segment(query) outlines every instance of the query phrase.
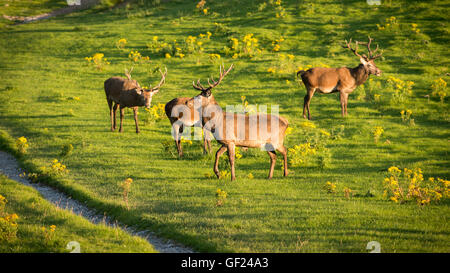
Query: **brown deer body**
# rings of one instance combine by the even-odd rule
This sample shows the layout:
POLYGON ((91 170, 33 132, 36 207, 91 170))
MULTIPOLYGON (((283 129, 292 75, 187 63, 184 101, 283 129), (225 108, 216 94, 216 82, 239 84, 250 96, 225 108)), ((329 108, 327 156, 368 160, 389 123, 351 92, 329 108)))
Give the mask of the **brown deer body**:
POLYGON ((311 119, 310 110, 310 103, 313 96, 316 91, 320 93, 327 94, 336 92, 340 92, 341 111, 343 116, 347 115, 347 106, 349 94, 358 86, 364 83, 368 78, 372 74, 379 76, 381 75, 381 70, 377 68, 374 62, 375 59, 381 56, 381 53, 375 56, 373 55, 378 49, 378 45, 374 52, 371 51, 370 46, 373 39, 369 37, 369 43, 356 42, 355 50, 350 47, 351 39, 344 48, 350 49, 354 54, 360 58, 360 65, 354 68, 343 67, 339 68, 323 68, 319 67, 310 69, 305 71, 303 70, 297 72, 297 78, 300 74, 306 89, 306 94, 304 98, 303 113, 303 117, 306 118, 306 110, 308 113, 308 119, 311 119), (358 44, 366 44, 368 50, 369 56, 357 54, 358 44))
MULTIPOLYGON (((195 115, 193 109, 190 110, 188 115, 185 115, 185 112, 182 111, 183 109, 178 110, 178 107, 182 107, 186 106, 188 101, 193 98, 185 97, 181 97, 170 100, 165 106, 165 112, 171 124, 172 128, 172 132, 175 143, 179 157, 183 157, 183 152, 181 144, 181 137, 180 137, 183 132, 185 127, 197 126, 201 126, 201 121, 197 118, 195 120, 195 115)), ((210 140, 206 137, 206 133, 204 130, 203 137, 203 149, 205 154, 210 152, 211 148, 211 144, 210 140)))
POLYGON ((136 129, 136 133, 140 132, 138 124, 138 107, 143 106, 147 108, 151 107, 152 96, 157 93, 162 85, 165 81, 165 77, 167 73, 167 68, 164 74, 161 71, 162 78, 159 84, 153 88, 147 89, 142 88, 136 80, 132 80, 131 77, 130 72, 126 71, 127 79, 119 77, 111 77, 104 82, 104 88, 110 112, 111 122, 111 131, 116 130, 116 112, 117 108, 120 108, 120 125, 119 132, 123 132, 123 126, 124 108, 129 107, 133 109, 136 129))
POLYGON ((271 162, 268 179, 272 178, 276 160, 276 151, 278 151, 284 156, 284 176, 288 176, 287 157, 287 150, 284 145, 284 139, 288 123, 286 119, 277 115, 263 114, 248 115, 224 112, 215 100, 210 90, 218 85, 224 77, 233 67, 232 66, 224 73, 221 66, 220 76, 217 82, 212 79, 212 85, 208 78, 209 88, 202 87, 199 80, 193 87, 201 91, 200 94, 188 101, 187 106, 191 109, 195 109, 201 116, 203 128, 211 132, 217 141, 222 145, 216 153, 213 171, 219 179, 220 173, 218 167, 220 157, 227 150, 231 169, 231 181, 235 180, 235 147, 258 148, 264 148, 270 156, 271 162))

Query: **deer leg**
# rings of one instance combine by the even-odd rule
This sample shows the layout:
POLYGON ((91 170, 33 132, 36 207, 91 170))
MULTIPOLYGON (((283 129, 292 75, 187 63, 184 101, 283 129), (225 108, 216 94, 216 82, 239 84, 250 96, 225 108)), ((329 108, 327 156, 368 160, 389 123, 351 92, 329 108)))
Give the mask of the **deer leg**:
POLYGON ((341 111, 343 118, 346 114, 346 103, 348 98, 348 94, 341 91, 340 94, 341 110, 341 111))
POLYGON ((135 123, 136 129, 136 133, 140 133, 139 127, 138 124, 138 108, 136 107, 133 108, 134 116, 135 123))
POLYGON ((310 109, 310 103, 315 91, 315 88, 311 88, 307 90, 307 93, 304 98, 303 116, 306 120, 306 116, 305 111, 306 109, 308 113, 308 119, 311 120, 310 109))
POLYGON ((112 107, 113 105, 113 101, 108 99, 107 100, 110 111, 111 127, 111 131, 114 131, 113 126, 113 111, 112 107))
POLYGON ((227 146, 224 145, 219 148, 219 149, 216 153, 214 168, 214 173, 216 174, 217 178, 220 178, 220 173, 218 167, 219 163, 219 159, 222 154, 227 150, 227 146))
POLYGON ((234 143, 230 143, 229 145, 228 143, 228 155, 230 164, 231 172, 231 181, 234 181, 235 179, 235 164, 234 166, 235 160, 235 145, 234 143))
POLYGON ((183 131, 183 128, 181 124, 181 126, 175 122, 172 124, 173 130, 173 135, 176 147, 179 157, 183 157, 183 153, 181 144, 180 139, 180 135, 183 131))
POLYGON ((284 162, 283 168, 284 166, 284 174, 282 175, 287 176, 288 174, 287 157, 287 149, 283 146, 282 146, 277 149, 283 156, 284 162))
POLYGON ((347 117, 347 108, 348 98, 349 94, 346 94, 345 99, 345 114, 347 117))
POLYGON ((112 114, 111 112, 113 121, 112 124, 112 131, 115 131, 116 127, 116 111, 119 105, 116 103, 115 103, 112 110, 112 114))
POLYGON ((124 111, 124 107, 120 106, 120 126, 119 131, 120 133, 123 132, 123 125, 124 111))
POLYGON ((203 129, 202 128, 203 132, 203 154, 207 154, 208 153, 207 144, 207 140, 206 131, 203 129))
POLYGON ((203 132, 204 148, 204 154, 210 153, 211 151, 211 142, 209 138, 208 131, 207 131, 203 128, 202 127, 203 132))
POLYGON ((271 163, 269 173, 268 179, 271 179, 273 177, 273 173, 276 161, 276 155, 275 151, 267 151, 270 157, 271 163))
POLYGON ((207 141, 208 149, 208 154, 212 153, 211 152, 211 148, 212 150, 211 145, 211 140, 208 139, 207 141))

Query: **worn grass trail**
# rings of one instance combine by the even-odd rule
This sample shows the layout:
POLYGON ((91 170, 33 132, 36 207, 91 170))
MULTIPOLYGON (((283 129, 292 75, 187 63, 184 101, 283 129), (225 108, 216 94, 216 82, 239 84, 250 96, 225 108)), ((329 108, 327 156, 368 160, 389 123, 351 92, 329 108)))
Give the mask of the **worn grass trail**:
MULTIPOLYGON (((26 136, 31 147, 21 162, 31 170, 49 164, 54 157, 68 166, 70 173, 49 183, 126 224, 151 230, 201 251, 258 252, 364 252, 368 241, 379 241, 384 252, 449 252, 448 200, 421 208, 414 203, 396 204, 383 198, 382 182, 390 166, 423 168, 424 176, 449 178, 449 126, 448 99, 441 103, 436 97, 427 98, 432 82, 441 76, 448 81, 448 14, 449 1, 416 2, 404 1, 373 7, 354 1, 283 1, 287 16, 277 19, 275 6, 260 8, 264 1, 228 1, 208 3, 208 16, 196 11, 193 2, 172 1, 158 5, 138 3, 127 8, 110 10, 92 10, 35 23, 2 29, 0 33, 0 69, 2 77, 0 84, 0 127, 14 138, 26 136), (294 130, 287 138, 287 147, 303 143, 324 130, 338 137, 326 141, 331 160, 322 169, 318 158, 312 157, 300 167, 292 167, 289 177, 282 178, 281 163, 277 163, 273 180, 266 180, 270 160, 265 152, 254 150, 242 153, 243 157, 236 162, 236 182, 211 179, 214 155, 202 156, 200 144, 184 144, 188 156, 180 160, 169 154, 161 143, 171 141, 169 121, 165 119, 144 125, 147 113, 140 109, 141 134, 135 135, 131 111, 127 111, 122 134, 109 132, 110 121, 103 86, 104 80, 113 75, 123 75, 124 68, 131 67, 128 55, 132 49, 150 57, 151 62, 134 65, 133 77, 145 85, 159 81, 155 68, 167 66, 168 72, 165 85, 153 99, 153 104, 164 103, 175 97, 194 96, 199 92, 191 88, 192 80, 218 74, 218 63, 234 64, 235 68, 213 93, 221 106, 240 104, 242 94, 252 104, 280 105, 280 115, 286 116, 294 130), (315 95, 311 103, 314 128, 304 128, 301 110, 305 90, 296 83, 293 73, 272 74, 267 69, 280 65, 280 53, 294 55, 294 67, 325 64, 333 67, 358 65, 358 60, 341 46, 344 38, 365 39, 369 33, 384 51, 384 59, 376 62, 384 75, 373 79, 374 92, 380 96, 380 101, 365 99, 370 86, 361 87, 349 96, 348 117, 341 118, 338 97, 334 95, 315 95), (211 39, 204 44, 205 54, 169 58, 151 53, 147 46, 155 36, 164 41, 183 41, 190 35, 197 36, 208 31, 212 33, 211 39), (230 37, 241 38, 250 33, 258 38, 263 52, 253 59, 224 56, 223 49, 230 37), (414 82, 413 93, 402 103, 392 101, 392 92, 386 82, 389 76, 414 82), (88 65, 84 58, 102 52, 111 64, 99 71, 88 65), (126 210, 119 184, 128 177, 134 178, 130 194, 131 211, 126 210), (401 122, 400 110, 412 109, 416 127, 401 122), (400 27, 394 30, 378 30, 376 24, 384 25, 394 15, 400 27), (339 193, 329 195, 322 187, 328 180, 337 184, 339 193), (228 192, 223 206, 218 206, 215 194, 219 188, 228 192), (376 145, 372 133, 375 126, 382 126, 385 131, 376 145), (361 195, 347 200, 341 192, 346 186, 361 195), (272 40, 285 37, 280 52, 272 52, 272 40), (62 145, 71 144, 75 147, 70 155, 61 157, 62 145), (411 31, 411 23, 417 23, 422 32, 418 36, 411 31), (117 49, 116 41, 127 38, 125 49, 117 49), (210 60, 210 53, 221 54, 220 62, 210 60), (221 23, 226 31, 220 31, 214 23, 221 23)), ((1 142, 12 141, 7 135, 1 142)))

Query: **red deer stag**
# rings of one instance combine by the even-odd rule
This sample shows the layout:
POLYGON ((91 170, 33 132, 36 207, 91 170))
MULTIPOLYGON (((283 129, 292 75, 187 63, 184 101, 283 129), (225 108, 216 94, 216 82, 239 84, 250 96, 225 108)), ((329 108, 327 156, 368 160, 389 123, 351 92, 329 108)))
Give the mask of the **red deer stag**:
POLYGON ((222 145, 216 153, 213 171, 219 179, 220 173, 218 167, 219 159, 224 152, 228 150, 228 155, 231 168, 231 181, 235 180, 235 147, 258 148, 263 148, 268 152, 271 162, 268 179, 272 178, 276 160, 276 151, 279 151, 284 157, 284 176, 288 176, 287 157, 287 150, 283 144, 286 130, 288 126, 288 122, 285 118, 275 115, 258 113, 253 115, 225 112, 222 109, 217 103, 212 95, 211 90, 218 85, 234 66, 232 64, 226 72, 223 66, 220 67, 219 79, 216 81, 212 78, 208 80, 209 87, 205 88, 198 80, 194 87, 202 92, 188 101, 187 105, 190 109, 194 109, 200 117, 202 121, 203 128, 211 132, 217 141, 222 145))
POLYGON ((152 96, 156 94, 164 83, 167 72, 167 67, 164 74, 160 71, 162 78, 157 86, 146 89, 142 88, 136 80, 132 80, 130 74, 132 70, 125 72, 127 79, 119 77, 111 77, 104 82, 104 87, 108 104, 110 110, 111 122, 111 131, 116 130, 116 111, 119 106, 120 108, 120 125, 119 132, 123 131, 122 124, 123 126, 124 108, 127 107, 133 108, 135 124, 136 126, 136 133, 140 132, 138 124, 138 107, 143 106, 147 108, 151 107, 152 96))
POLYGON ((360 65, 354 68, 343 67, 337 68, 324 68, 318 67, 307 70, 302 70, 297 72, 297 78, 300 74, 307 92, 304 98, 303 113, 303 117, 306 118, 306 109, 308 113, 308 119, 311 119, 310 110, 310 102, 316 90, 317 91, 324 94, 340 92, 340 97, 342 116, 347 115, 347 104, 349 94, 358 86, 362 84, 368 79, 369 75, 373 74, 377 76, 381 76, 381 70, 375 66, 374 60, 383 54, 374 55, 378 49, 378 44, 374 52, 370 47, 372 40, 369 35, 368 39, 369 39, 368 43, 355 41, 355 49, 351 49, 351 38, 343 47, 351 50, 360 60, 360 65), (369 56, 361 55, 357 52, 359 44, 367 46, 369 56))
MULTIPOLYGON (((189 115, 184 115, 183 111, 188 101, 192 98, 184 97, 175 98, 168 102, 165 106, 165 112, 171 124, 173 137, 174 138, 179 157, 183 157, 183 153, 181 143, 181 135, 183 132, 185 127, 197 126, 201 125, 201 121, 197 118, 195 120, 195 115, 193 109, 189 111, 189 115)), ((211 148, 211 144, 210 140, 206 136, 207 132, 203 131, 203 149, 205 154, 210 152, 211 148)))

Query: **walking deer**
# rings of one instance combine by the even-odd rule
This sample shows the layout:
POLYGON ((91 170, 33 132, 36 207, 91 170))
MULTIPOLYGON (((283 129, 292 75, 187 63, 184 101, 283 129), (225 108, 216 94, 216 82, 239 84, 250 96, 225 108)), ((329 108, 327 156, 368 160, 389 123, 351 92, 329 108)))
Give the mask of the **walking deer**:
POLYGON ((349 94, 358 86, 364 83, 371 74, 378 76, 380 76, 382 71, 375 65, 374 60, 383 54, 374 55, 378 49, 378 45, 373 53, 370 47, 373 40, 369 35, 367 43, 363 42, 355 41, 355 49, 351 47, 352 39, 348 43, 346 39, 346 46, 342 47, 349 49, 360 59, 360 64, 354 68, 343 67, 337 68, 326 68, 318 67, 307 70, 302 70, 297 72, 297 78, 300 74, 306 89, 306 94, 304 98, 303 113, 303 117, 306 118, 306 109, 308 113, 308 119, 311 119, 310 110, 310 102, 316 90, 317 91, 324 94, 339 92, 341 105, 342 116, 347 115, 347 104, 349 94), (358 54, 358 45, 367 45, 368 56, 358 54))
POLYGON ((111 124, 111 131, 115 131, 116 127, 116 111, 119 106, 120 108, 120 125, 119 132, 123 131, 122 124, 123 126, 124 108, 128 107, 133 108, 136 129, 136 133, 140 132, 138 124, 138 107, 143 106, 147 108, 151 107, 152 96, 159 92, 160 87, 165 83, 165 78, 167 74, 167 67, 164 74, 160 69, 161 76, 161 80, 157 86, 146 89, 142 88, 137 81, 131 79, 132 68, 130 71, 126 70, 125 74, 127 79, 119 77, 111 77, 104 82, 104 87, 108 104, 110 110, 111 124))
POLYGON ((276 115, 259 113, 252 115, 224 112, 215 100, 211 90, 221 83, 223 79, 233 67, 233 64, 226 71, 222 65, 220 68, 220 73, 217 82, 212 78, 207 80, 209 87, 204 87, 199 80, 193 85, 195 89, 200 90, 200 94, 190 99, 186 104, 190 109, 194 109, 200 117, 204 129, 211 132, 216 140, 222 145, 216 153, 213 171, 219 179, 220 173, 218 167, 219 159, 224 152, 228 150, 228 155, 231 168, 231 181, 235 180, 235 147, 258 148, 264 148, 269 154, 271 162, 268 179, 272 178, 276 160, 276 151, 278 151, 284 156, 284 176, 288 176, 287 157, 287 150, 283 144, 288 122, 285 118, 276 115))

